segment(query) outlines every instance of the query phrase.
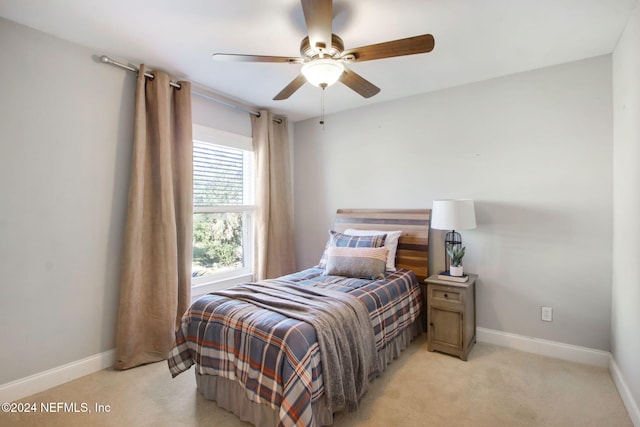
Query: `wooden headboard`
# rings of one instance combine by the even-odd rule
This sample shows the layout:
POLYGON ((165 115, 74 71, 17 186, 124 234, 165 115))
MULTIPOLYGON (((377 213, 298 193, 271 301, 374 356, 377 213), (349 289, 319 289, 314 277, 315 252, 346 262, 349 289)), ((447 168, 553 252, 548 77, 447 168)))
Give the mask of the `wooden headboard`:
POLYGON ((383 210, 379 209, 339 209, 336 214, 334 229, 340 233, 349 228, 360 229, 372 229, 384 231, 403 230, 396 255, 396 266, 414 271, 420 281, 424 280, 428 275, 428 245, 431 209, 400 210, 396 209, 383 210))

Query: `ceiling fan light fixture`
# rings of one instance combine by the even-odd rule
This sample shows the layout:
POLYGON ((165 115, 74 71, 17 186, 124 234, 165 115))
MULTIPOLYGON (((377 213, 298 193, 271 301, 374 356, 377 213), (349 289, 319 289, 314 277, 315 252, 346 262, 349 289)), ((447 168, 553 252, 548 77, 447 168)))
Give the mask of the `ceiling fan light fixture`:
POLYGON ((337 82, 344 71, 344 65, 338 60, 327 58, 319 58, 306 63, 302 66, 301 72, 309 83, 317 87, 327 87, 332 85, 337 82))

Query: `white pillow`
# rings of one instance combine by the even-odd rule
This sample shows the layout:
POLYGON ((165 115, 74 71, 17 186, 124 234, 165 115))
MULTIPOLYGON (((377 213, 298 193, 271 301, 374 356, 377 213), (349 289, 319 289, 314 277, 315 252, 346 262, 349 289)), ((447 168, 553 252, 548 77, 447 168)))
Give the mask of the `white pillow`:
POLYGON ((355 229, 348 229, 343 232, 343 234, 354 236, 370 236, 374 235, 387 234, 384 246, 389 250, 386 266, 387 271, 396 271, 395 262, 396 253, 400 235, 401 237, 402 232, 401 230, 395 231, 367 230, 355 229))

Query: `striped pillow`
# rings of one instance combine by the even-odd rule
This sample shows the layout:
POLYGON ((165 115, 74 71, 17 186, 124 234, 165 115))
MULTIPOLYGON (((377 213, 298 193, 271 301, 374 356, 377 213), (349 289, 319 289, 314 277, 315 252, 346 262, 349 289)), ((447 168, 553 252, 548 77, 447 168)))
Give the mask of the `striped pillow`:
POLYGON ((387 236, 386 234, 370 235, 359 236, 347 235, 330 229, 329 234, 329 238, 326 244, 325 249, 318 265, 319 268, 326 268, 327 253, 327 249, 332 246, 339 247, 347 247, 372 248, 383 247, 387 236))
POLYGON ((327 250, 327 259, 326 268, 324 274, 330 275, 369 279, 373 280, 384 279, 385 275, 387 258, 389 250, 385 247, 373 248, 363 248, 341 247, 330 246, 327 250))

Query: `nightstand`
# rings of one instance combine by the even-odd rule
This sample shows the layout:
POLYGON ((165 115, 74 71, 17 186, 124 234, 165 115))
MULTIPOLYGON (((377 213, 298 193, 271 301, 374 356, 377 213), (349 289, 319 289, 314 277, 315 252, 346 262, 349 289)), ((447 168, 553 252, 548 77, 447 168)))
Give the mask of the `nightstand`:
POLYGON ((426 297, 426 307, 428 342, 428 350, 441 352, 457 356, 465 361, 476 339, 475 292, 475 283, 478 276, 473 274, 468 274, 469 280, 463 283, 438 279, 438 274, 428 277, 423 285, 423 293, 426 297))

